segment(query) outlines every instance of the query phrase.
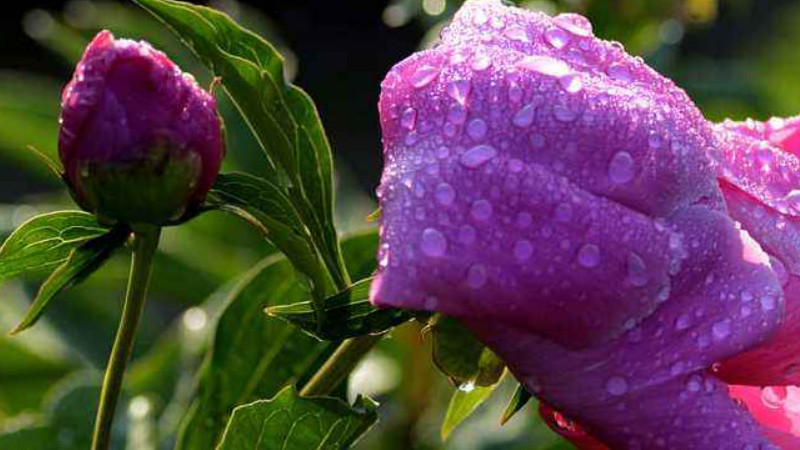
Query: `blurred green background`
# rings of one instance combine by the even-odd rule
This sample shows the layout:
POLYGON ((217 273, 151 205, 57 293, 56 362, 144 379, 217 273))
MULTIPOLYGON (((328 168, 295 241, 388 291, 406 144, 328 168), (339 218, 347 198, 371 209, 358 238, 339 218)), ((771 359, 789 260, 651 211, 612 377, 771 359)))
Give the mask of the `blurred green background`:
MULTIPOLYGON (((220 0, 209 3, 272 41, 287 58, 287 76, 310 93, 318 106, 332 144, 337 164, 337 219, 341 230, 354 231, 370 226, 365 217, 375 208, 373 191, 380 177, 381 147, 376 107, 381 79, 392 65, 419 48, 432 44, 461 1, 409 0, 358 2, 220 0)), ((710 119, 794 115, 800 106, 800 0, 534 0, 516 2, 522 7, 554 13, 574 10, 590 17, 597 36, 618 40, 685 89, 710 119)), ((75 208, 62 185, 27 147, 55 155, 59 94, 88 40, 101 28, 110 28, 118 37, 147 38, 205 84, 211 83, 207 72, 165 28, 129 2, 73 0, 66 2, 22 2, 3 12, 0 45, 0 233, 4 236, 32 215, 49 210, 75 208)), ((273 250, 257 233, 235 220, 219 214, 207 214, 179 229, 166 231, 156 266, 153 287, 128 383, 125 420, 121 420, 117 447, 138 450, 168 448, 192 393, 196 372, 227 291, 239 276, 273 250)), ((0 448, 85 449, 99 377, 115 331, 127 273, 127 257, 121 253, 113 262, 55 303, 43 322, 17 338, 6 338, 4 333, 20 319, 40 279, 25 280, 0 286, 0 448), (37 426, 55 430, 55 441, 37 442, 37 426)), ((350 393, 365 392, 382 402, 379 425, 357 446, 363 449, 528 449, 569 448, 540 422, 532 404, 503 427, 497 422, 513 387, 509 381, 443 444, 438 431, 453 387, 431 364, 429 344, 420 335, 419 324, 405 324, 371 354, 351 376, 350 393)), ((219 96, 230 140, 226 169, 259 172, 262 154, 229 102, 219 96)))

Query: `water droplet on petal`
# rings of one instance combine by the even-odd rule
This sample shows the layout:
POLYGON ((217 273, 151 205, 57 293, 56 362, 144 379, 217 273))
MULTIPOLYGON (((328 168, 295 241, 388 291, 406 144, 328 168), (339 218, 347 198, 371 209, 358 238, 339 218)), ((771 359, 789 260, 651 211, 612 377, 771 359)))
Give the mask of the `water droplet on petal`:
POLYGON ((712 333, 714 338, 718 340, 722 340, 726 338, 730 335, 731 331, 731 323, 730 319, 725 319, 712 324, 712 333))
POLYGON ((475 382, 470 380, 462 383, 458 386, 458 390, 465 393, 472 392, 475 388, 475 382))
POLYGON ((699 392, 702 388, 702 378, 698 375, 691 375, 686 383, 686 387, 689 392, 699 392))
POLYGON ((786 387, 780 386, 774 387, 763 387, 761 393, 761 399, 763 404, 770 409, 778 409, 782 408, 787 398, 787 391, 786 387))
POLYGON ((440 74, 441 68, 427 65, 423 65, 425 66, 420 67, 411 75, 410 80, 413 87, 417 88, 421 88, 429 84, 440 74))
POLYGON ((545 40, 554 48, 558 50, 562 49, 570 43, 571 39, 570 35, 562 28, 552 28, 547 30, 544 34, 545 40))
POLYGON ((470 82, 467 80, 459 80, 451 82, 447 85, 446 89, 447 95, 459 104, 463 106, 465 104, 471 88, 470 82))
POLYGON ((466 281, 468 286, 474 289, 477 289, 482 287, 486 284, 487 276, 485 267, 481 264, 472 264, 467 271, 467 277, 466 281))
POLYGON ((556 119, 562 122, 570 122, 576 119, 579 114, 565 105, 554 105, 553 108, 553 113, 556 119))
POLYGON ((621 150, 620 152, 615 153, 610 162, 608 168, 608 177, 613 183, 622 184, 629 182, 634 177, 634 161, 630 154, 621 150))
POLYGON ((484 11, 482 10, 477 10, 474 15, 472 19, 472 23, 477 26, 481 26, 487 22, 488 18, 484 11))
POLYGON ((441 182, 437 187, 434 195, 438 203, 445 206, 451 205, 454 201, 455 197, 455 191, 451 185, 445 182, 441 182))
POLYGON ((486 69, 491 66, 491 59, 488 55, 481 53, 474 55, 471 65, 472 69, 476 71, 481 71, 486 69))
POLYGON ((519 67, 549 76, 560 77, 571 73, 570 67, 563 61, 546 55, 527 56, 518 63, 519 67))
POLYGON ((513 26, 506 29, 503 34, 508 38, 515 41, 527 43, 531 41, 530 40, 525 29, 521 27, 517 26, 513 26))
POLYGON ((415 109, 411 107, 407 107, 403 112, 400 121, 401 126, 407 130, 413 130, 416 125, 416 118, 417 114, 415 109))
POLYGON ((442 233, 434 228, 427 228, 423 230, 420 246, 421 251, 426 255, 430 257, 440 257, 445 254, 447 247, 447 243, 446 239, 442 233))
POLYGON ((459 230, 458 240, 462 243, 467 245, 471 244, 475 241, 476 237, 476 230, 470 225, 463 225, 459 230))
POLYGON ((600 259, 600 250, 598 246, 594 244, 585 244, 579 249, 578 254, 578 261, 580 265, 586 268, 593 268, 599 265, 600 259))
POLYGON ((518 173, 524 170, 524 164, 521 160, 514 158, 513 158, 508 161, 508 166, 509 172, 514 173, 518 173))
POLYGON ((583 84, 582 79, 580 74, 576 73, 572 73, 559 77, 559 82, 563 89, 567 92, 573 94, 580 92, 583 88, 583 84))
POLYGON ((519 261, 523 261, 528 259, 532 256, 533 252, 533 247, 530 241, 522 239, 518 241, 514 244, 513 251, 514 257, 519 261))
POLYGON ((691 323, 691 319, 689 315, 687 314, 681 314, 675 321, 675 329, 679 331, 686 330, 684 329, 690 328, 689 327, 691 323))
POLYGON ((479 140, 483 139, 486 135, 487 131, 487 125, 485 121, 481 119, 477 118, 469 122, 466 129, 469 136, 475 140, 479 140))
POLYGON ((380 246, 378 254, 378 263, 380 268, 386 268, 389 264, 390 252, 390 248, 388 244, 385 243, 380 246))
POLYGON ((609 394, 613 396, 621 396, 628 392, 628 382, 624 377, 620 376, 613 376, 607 380, 606 385, 606 389, 609 394))
POLYGON ((630 83, 633 78, 630 71, 626 66, 621 64, 615 63, 610 66, 607 70, 607 74, 612 78, 618 81, 625 83, 630 83))
POLYGON ((481 199, 474 202, 471 207, 470 212, 471 215, 475 220, 482 221, 488 220, 491 217, 493 210, 492 204, 487 200, 481 199))
POLYGON ((568 13, 564 13, 553 18, 553 22, 567 31, 575 35, 583 37, 589 37, 593 35, 592 26, 589 20, 578 14, 568 13))
POLYGON ((519 110, 514 116, 512 120, 513 124, 518 127, 523 128, 530 126, 533 122, 535 117, 535 106, 532 104, 528 104, 519 110))
POLYGON ((642 259, 638 254, 632 252, 628 254, 627 261, 627 277, 626 281, 634 287, 642 287, 648 284, 647 268, 644 261, 642 259))
POLYGON ((496 156, 497 152, 494 148, 488 145, 479 145, 471 148, 462 154, 459 160, 461 164, 468 168, 474 169, 484 164, 496 156))
POLYGON ((545 144, 545 140, 544 136, 538 133, 532 133, 530 136, 529 140, 533 149, 539 149, 543 148, 545 144))
POLYGON ((762 308, 766 311, 770 311, 774 309, 777 305, 777 301, 776 297, 770 294, 766 294, 761 297, 760 302, 762 308))
POLYGON ((465 108, 459 105, 454 107, 449 110, 447 116, 447 120, 451 123, 455 124, 460 125, 466 122, 467 112, 465 108))

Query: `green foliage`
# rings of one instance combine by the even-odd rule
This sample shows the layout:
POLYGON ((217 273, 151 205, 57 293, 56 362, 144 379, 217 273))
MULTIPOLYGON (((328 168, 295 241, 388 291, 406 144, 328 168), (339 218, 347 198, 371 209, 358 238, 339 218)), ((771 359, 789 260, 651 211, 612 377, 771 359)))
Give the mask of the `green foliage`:
POLYGON ((478 408, 482 404, 487 400, 494 390, 497 384, 489 386, 474 386, 464 389, 456 389, 451 398, 441 429, 442 440, 446 440, 454 430, 478 408))
POLYGON ((359 397, 352 407, 337 399, 329 398, 301 398, 293 388, 287 387, 271 400, 263 400, 239 407, 235 410, 218 450, 266 450, 273 449, 296 450, 317 449, 336 450, 348 447, 372 426, 377 418, 377 404, 367 398, 359 397))
POLYGON ((505 424, 530 401, 532 395, 522 384, 518 383, 517 387, 501 418, 501 425, 505 424))
POLYGON ((318 323, 312 299, 288 305, 281 305, 267 308, 267 313, 296 325, 311 335, 324 340, 339 340, 369 334, 382 333, 410 319, 412 315, 407 311, 395 309, 376 309, 369 301, 369 294, 372 278, 367 278, 357 282, 347 289, 324 300, 325 315, 325 324, 318 323))
POLYGON ((432 337, 432 347, 433 359, 438 368, 453 381, 456 386, 467 384, 482 386, 489 386, 497 383, 504 369, 504 364, 494 353, 479 341, 455 318, 439 314, 435 314, 429 322, 428 329, 432 337))
POLYGON ((128 230, 122 226, 113 229, 105 234, 83 243, 72 251, 66 261, 53 272, 41 286, 31 306, 20 324, 13 330, 12 334, 18 333, 34 325, 45 311, 52 300, 59 294, 73 285, 79 283, 100 267, 111 255, 113 251, 124 244, 129 234, 128 230))
POLYGON ((230 212, 243 218, 263 232, 290 260, 299 271, 309 277, 316 286, 329 286, 330 282, 324 265, 311 236, 300 215, 284 190, 269 180, 242 173, 220 174, 209 196, 208 203, 210 207, 230 212))
POLYGON ((35 273, 50 270, 59 266, 68 260, 72 251, 79 246, 108 232, 107 228, 99 225, 93 215, 78 211, 60 211, 34 217, 17 228, 6 240, 0 250, 0 282, 27 273, 35 273))
POLYGON ((295 327, 277 319, 266 320, 262 310, 267 306, 295 302, 307 295, 297 281, 291 266, 285 259, 273 257, 258 265, 245 276, 231 294, 217 325, 212 346, 200 374, 196 396, 182 427, 177 446, 181 450, 215 448, 233 409, 238 405, 273 396, 283 387, 296 381, 313 366, 316 360, 325 350, 328 344, 319 342, 295 327))

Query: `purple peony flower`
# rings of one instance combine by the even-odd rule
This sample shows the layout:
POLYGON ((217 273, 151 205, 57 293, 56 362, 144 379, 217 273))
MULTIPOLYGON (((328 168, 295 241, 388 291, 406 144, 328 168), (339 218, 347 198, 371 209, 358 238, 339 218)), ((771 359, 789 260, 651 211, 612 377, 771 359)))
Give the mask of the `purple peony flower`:
POLYGON ((109 31, 101 31, 85 51, 72 79, 63 91, 59 151, 65 170, 65 177, 77 202, 85 209, 106 218, 132 224, 139 223, 163 224, 179 220, 187 216, 203 201, 219 170, 225 149, 220 120, 217 113, 215 99, 162 53, 144 42, 116 40, 109 31))
POLYGON ((552 17, 503 5, 499 0, 473 0, 465 3, 434 49, 415 54, 391 69, 382 86, 380 110, 384 141, 385 167, 379 193, 382 211, 379 271, 371 297, 375 305, 437 311, 458 317, 507 362, 514 374, 544 403, 568 417, 591 437, 614 449, 774 448, 777 442, 729 392, 727 383, 776 383, 766 372, 748 375, 735 358, 748 353, 768 360, 773 348, 785 346, 783 320, 786 273, 792 273, 793 236, 760 229, 726 207, 732 188, 764 204, 764 217, 791 213, 796 157, 769 147, 775 172, 763 171, 748 151, 745 164, 740 162, 741 134, 707 122, 682 89, 624 51, 620 45, 595 38, 588 20, 572 13, 552 17), (747 231, 764 243, 765 252, 747 231))

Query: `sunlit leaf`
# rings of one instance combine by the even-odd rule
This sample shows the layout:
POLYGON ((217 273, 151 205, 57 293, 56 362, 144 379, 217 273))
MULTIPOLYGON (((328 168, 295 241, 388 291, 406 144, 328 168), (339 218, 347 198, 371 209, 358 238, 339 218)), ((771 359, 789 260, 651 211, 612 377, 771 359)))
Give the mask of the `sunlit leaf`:
POLYGON ((79 246, 108 232, 108 228, 99 225, 93 215, 78 211, 62 211, 36 216, 18 227, 0 248, 0 282, 27 272, 40 272, 54 269, 67 261, 72 251, 79 246))

